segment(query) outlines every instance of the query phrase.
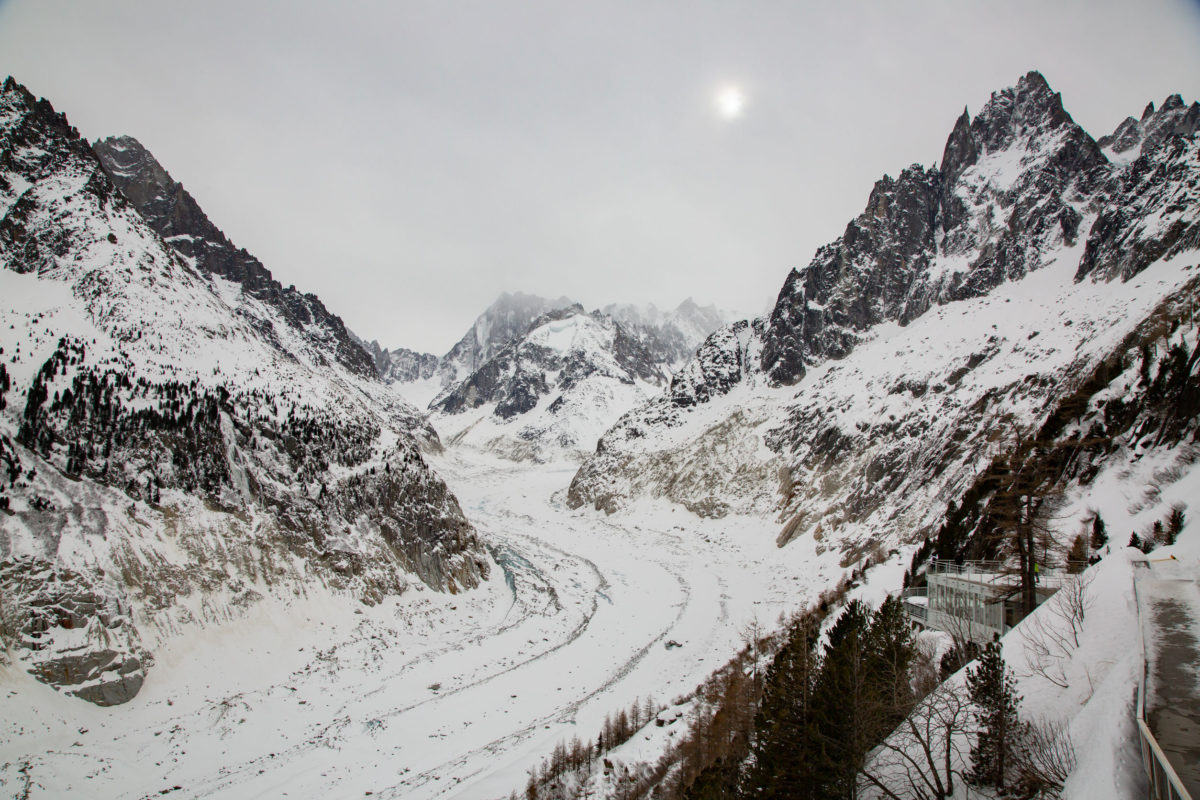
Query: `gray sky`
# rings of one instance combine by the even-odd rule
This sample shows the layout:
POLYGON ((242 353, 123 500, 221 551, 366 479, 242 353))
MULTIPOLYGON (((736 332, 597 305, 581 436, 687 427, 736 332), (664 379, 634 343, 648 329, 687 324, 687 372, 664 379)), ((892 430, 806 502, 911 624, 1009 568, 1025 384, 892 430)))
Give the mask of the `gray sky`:
POLYGON ((460 1, 307 3, 224 0, 190 3, 115 0, 0 0, 0 69, 49 99, 89 139, 123 133, 140 138, 234 242, 256 254, 281 281, 316 293, 358 333, 386 345, 444 352, 501 290, 571 296, 592 307, 615 301, 675 305, 684 297, 756 314, 771 304, 789 269, 804 264, 862 209, 874 180, 914 162, 935 164, 956 116, 1035 67, 1043 72, 1076 120, 1097 137, 1171 93, 1200 98, 1200 4, 1196 0, 864 2, 460 1), (717 85, 740 85, 747 99, 741 117, 723 120, 713 105, 717 85))

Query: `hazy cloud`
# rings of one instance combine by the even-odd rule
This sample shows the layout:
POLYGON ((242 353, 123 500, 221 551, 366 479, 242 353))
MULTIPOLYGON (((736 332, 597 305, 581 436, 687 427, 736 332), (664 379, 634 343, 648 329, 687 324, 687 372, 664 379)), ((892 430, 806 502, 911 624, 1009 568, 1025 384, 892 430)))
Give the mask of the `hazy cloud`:
POLYGON ((1042 70, 1077 120, 1095 136, 1171 93, 1200 97, 1200 13, 1193 2, 855 2, 531 2, 173 3, 14 0, 0 5, 0 68, 48 98, 90 139, 125 132, 142 140, 235 242, 259 256, 280 280, 317 293, 362 336, 442 353, 500 290, 570 295, 589 305, 625 300, 673 305, 686 296, 756 313, 772 301, 789 268, 803 264, 862 208, 874 179, 914 162, 935 163, 955 117, 1033 68, 1042 70), (732 123, 713 113, 712 92, 725 81, 746 92, 745 112, 732 123))

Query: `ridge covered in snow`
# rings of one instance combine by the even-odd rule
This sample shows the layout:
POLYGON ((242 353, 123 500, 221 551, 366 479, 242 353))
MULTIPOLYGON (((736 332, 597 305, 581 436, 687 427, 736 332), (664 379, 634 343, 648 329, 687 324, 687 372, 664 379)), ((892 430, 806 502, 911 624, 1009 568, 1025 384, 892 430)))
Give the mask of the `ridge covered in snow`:
POLYGON ((604 437, 573 479, 568 502, 614 512, 642 498, 667 498, 703 515, 750 513, 777 518, 780 544, 806 536, 853 559, 877 542, 914 541, 927 534, 945 507, 983 468, 1007 436, 1032 428, 1164 300, 1190 291, 1200 240, 1197 154, 1200 143, 1183 127, 1162 138, 1146 137, 1140 156, 1127 163, 1111 162, 1093 139, 1074 122, 1040 74, 1030 72, 1012 88, 995 93, 974 118, 965 111, 951 131, 940 168, 910 167, 875 184, 863 213, 805 267, 790 273, 769 316, 714 332, 664 393, 625 415, 604 437))
POLYGON ((452 494, 421 453, 441 447, 422 417, 345 350, 332 316, 281 315, 280 305, 323 311, 320 302, 277 287, 265 271, 232 277, 206 260, 224 241, 210 225, 208 245, 190 253, 173 248, 112 182, 94 153, 60 114, 9 78, 0 91, 0 458, 0 587, 20 657, 40 678, 101 703, 123 702, 137 693, 156 646, 196 625, 237 615, 264 596, 300 594, 316 583, 371 604, 405 590, 414 580, 447 592, 474 586, 487 574, 490 561, 452 494), (56 578, 41 586, 19 580, 30 569, 56 578), (46 615, 27 612, 43 606, 62 610, 46 615))

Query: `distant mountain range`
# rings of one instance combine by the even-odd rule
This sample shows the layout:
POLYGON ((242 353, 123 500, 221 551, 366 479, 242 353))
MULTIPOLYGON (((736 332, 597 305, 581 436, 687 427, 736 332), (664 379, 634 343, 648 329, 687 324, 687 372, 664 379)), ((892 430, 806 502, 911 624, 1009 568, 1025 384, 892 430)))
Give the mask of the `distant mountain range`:
POLYGON ((405 349, 385 350, 375 341, 356 340, 372 356, 379 374, 405 398, 432 411, 434 424, 454 444, 468 444, 519 459, 581 458, 593 450, 597 439, 618 417, 664 385, 672 372, 688 360, 705 337, 726 320, 714 307, 701 307, 689 298, 672 311, 664 313, 653 306, 613 305, 589 313, 567 298, 550 299, 519 293, 504 293, 481 314, 460 341, 442 358, 405 349), (548 335, 549 327, 572 331, 572 335, 548 335))

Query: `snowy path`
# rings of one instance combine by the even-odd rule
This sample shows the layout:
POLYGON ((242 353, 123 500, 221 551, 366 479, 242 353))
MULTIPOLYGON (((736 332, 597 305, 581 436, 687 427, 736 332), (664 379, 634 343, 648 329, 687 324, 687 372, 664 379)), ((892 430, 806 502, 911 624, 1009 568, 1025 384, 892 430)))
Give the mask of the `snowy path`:
POLYGON ((1145 622, 1149 628, 1150 655, 1147 709, 1147 721, 1155 737, 1185 786, 1193 797, 1200 797, 1200 640, 1196 637, 1200 628, 1200 585, 1196 577, 1197 563, 1193 560, 1158 562, 1151 561, 1151 573, 1139 579, 1139 592, 1148 611, 1145 622))
POLYGON ((738 648, 741 634, 752 617, 769 626, 841 575, 835 557, 795 547, 777 551, 771 522, 740 519, 706 521, 667 506, 609 519, 592 512, 570 512, 559 499, 573 469, 563 465, 542 468, 454 455, 437 463, 502 566, 483 589, 454 597, 419 590, 369 610, 328 594, 260 605, 239 622, 207 629, 162 647, 143 692, 128 705, 104 710, 57 694, 15 670, 0 672, 0 796, 30 796, 226 798, 285 797, 491 798, 524 788, 527 772, 562 739, 595 737, 605 716, 647 695, 664 704, 689 692, 738 648))

